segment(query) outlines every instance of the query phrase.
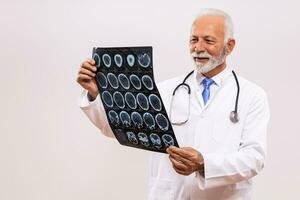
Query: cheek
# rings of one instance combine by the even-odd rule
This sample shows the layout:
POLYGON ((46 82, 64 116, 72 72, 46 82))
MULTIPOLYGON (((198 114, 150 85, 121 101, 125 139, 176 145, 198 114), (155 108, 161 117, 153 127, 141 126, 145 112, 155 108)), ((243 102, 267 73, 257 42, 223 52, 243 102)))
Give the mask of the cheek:
POLYGON ((218 48, 214 47, 208 47, 207 50, 208 53, 213 56, 219 56, 220 52, 220 50, 218 48))
POLYGON ((195 46, 194 45, 190 45, 189 47, 190 53, 194 52, 195 48, 195 46))

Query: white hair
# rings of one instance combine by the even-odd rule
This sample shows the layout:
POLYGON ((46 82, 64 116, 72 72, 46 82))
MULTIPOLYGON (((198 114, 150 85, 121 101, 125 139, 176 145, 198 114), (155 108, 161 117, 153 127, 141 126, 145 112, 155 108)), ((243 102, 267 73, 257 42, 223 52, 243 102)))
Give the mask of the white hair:
POLYGON ((198 13, 197 19, 204 16, 219 16, 224 18, 225 31, 224 38, 224 42, 227 43, 230 38, 233 38, 233 23, 231 18, 228 14, 221 10, 209 8, 206 8, 202 10, 198 13))

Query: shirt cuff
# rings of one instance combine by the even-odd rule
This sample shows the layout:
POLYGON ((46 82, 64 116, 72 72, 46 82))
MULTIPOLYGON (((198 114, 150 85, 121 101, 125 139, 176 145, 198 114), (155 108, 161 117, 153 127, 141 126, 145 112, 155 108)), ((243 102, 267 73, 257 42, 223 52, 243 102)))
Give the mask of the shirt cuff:
POLYGON ((214 170, 212 163, 214 163, 216 159, 217 160, 219 160, 214 157, 214 154, 202 154, 204 162, 204 175, 206 176, 202 176, 200 172, 194 172, 196 173, 196 177, 198 184, 199 188, 202 190, 209 188, 216 187, 219 185, 222 185, 223 178, 220 177, 220 179, 215 176, 218 174, 218 171, 214 170))
POLYGON ((91 101, 88 99, 88 92, 87 90, 83 90, 79 98, 78 102, 79 106, 83 109, 87 108, 91 106, 98 105, 102 103, 101 98, 100 98, 98 93, 97 98, 96 96, 95 100, 91 101))

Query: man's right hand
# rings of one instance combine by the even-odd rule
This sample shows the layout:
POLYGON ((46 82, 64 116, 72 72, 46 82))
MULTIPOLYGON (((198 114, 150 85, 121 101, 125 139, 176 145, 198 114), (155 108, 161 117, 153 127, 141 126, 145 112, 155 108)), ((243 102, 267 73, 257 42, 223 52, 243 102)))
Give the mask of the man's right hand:
POLYGON ((77 81, 83 88, 87 90, 89 95, 92 98, 89 100, 94 100, 97 96, 99 93, 96 83, 95 78, 94 78, 96 74, 95 73, 97 69, 95 66, 95 60, 91 59, 88 59, 82 63, 79 70, 77 78, 77 81))

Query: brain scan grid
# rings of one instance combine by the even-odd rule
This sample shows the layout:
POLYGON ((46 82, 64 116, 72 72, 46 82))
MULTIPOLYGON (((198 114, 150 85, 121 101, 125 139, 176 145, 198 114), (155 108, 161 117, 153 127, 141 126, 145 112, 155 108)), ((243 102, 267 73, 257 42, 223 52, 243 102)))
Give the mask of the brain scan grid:
POLYGON ((96 82, 99 90, 100 96, 104 106, 108 121, 112 130, 120 144, 147 150, 166 153, 166 148, 172 145, 179 147, 159 93, 154 81, 153 74, 152 47, 121 47, 113 48, 93 48, 93 58, 96 62, 97 71, 96 72, 96 82))

